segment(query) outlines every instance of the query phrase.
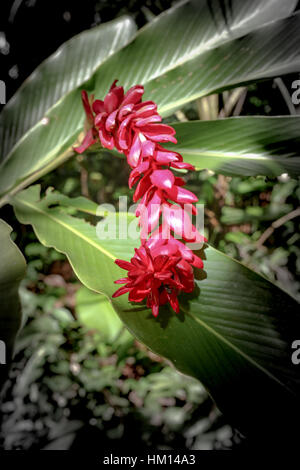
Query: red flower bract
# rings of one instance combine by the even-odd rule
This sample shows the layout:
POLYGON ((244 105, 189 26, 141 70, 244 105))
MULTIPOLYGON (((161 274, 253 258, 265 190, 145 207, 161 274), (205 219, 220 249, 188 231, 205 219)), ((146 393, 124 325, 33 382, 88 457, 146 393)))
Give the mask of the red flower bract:
MULTIPOLYGON (((116 148, 119 152, 124 153, 127 157, 128 162, 132 168, 136 167, 142 158, 143 145, 146 141, 153 142, 177 142, 174 136, 175 132, 173 128, 164 124, 160 124, 161 118, 157 112, 157 107, 155 103, 151 101, 142 102, 141 99, 145 89, 140 85, 132 86, 125 95, 124 88, 116 85, 117 81, 116 79, 111 86, 109 91, 104 100, 94 100, 91 107, 88 101, 86 92, 82 92, 82 98, 87 120, 91 124, 93 129, 98 133, 99 139, 103 147, 110 149, 116 148)), ((94 143, 89 129, 81 146, 74 149, 79 153, 81 153, 94 143)))
MULTIPOLYGON (((80 154, 84 152, 87 148, 91 146, 97 142, 98 132, 94 124, 94 117, 91 105, 86 91, 83 90, 81 94, 82 98, 82 101, 86 116, 85 128, 86 134, 80 146, 73 149, 80 154)), ((93 101, 93 96, 91 96, 91 101, 93 101)))
POLYGON ((183 187, 186 182, 180 177, 175 177, 170 168, 179 169, 194 170, 193 166, 184 162, 182 157, 178 152, 166 150, 161 144, 165 142, 176 142, 175 131, 171 126, 161 123, 162 119, 157 110, 157 105, 152 101, 142 102, 144 88, 140 85, 133 86, 125 94, 123 87, 116 85, 116 79, 112 84, 104 100, 94 100, 92 95, 89 101, 86 91, 82 91, 82 100, 86 116, 85 136, 80 146, 74 149, 80 154, 99 141, 103 147, 110 149, 116 148, 120 152, 126 155, 128 163, 132 169, 129 179, 129 188, 137 184, 133 198, 135 203, 139 201, 135 216, 140 217, 139 224, 142 243, 140 248, 136 249, 131 261, 115 260, 118 266, 128 271, 128 276, 115 282, 119 284, 126 284, 115 292, 113 298, 129 292, 129 301, 140 302, 146 299, 147 306, 151 308, 154 316, 158 316, 159 306, 169 302, 175 313, 179 312, 178 296, 180 292, 192 292, 194 288, 194 277, 193 268, 203 269, 203 262, 183 242, 174 238, 174 234, 187 242, 202 242, 207 240, 197 230, 190 217, 198 212, 193 205, 198 199, 193 193, 183 187))
POLYGON ((135 254, 130 263, 119 259, 115 261, 118 266, 128 271, 127 277, 114 282, 118 284, 126 284, 114 293, 112 297, 117 297, 125 293, 129 292, 129 300, 133 302, 140 302, 147 297, 147 306, 152 309, 153 316, 157 316, 159 312, 159 306, 169 302, 175 312, 179 314, 179 308, 178 295, 181 291, 189 293, 193 291, 194 287, 194 278, 192 266, 180 250, 178 245, 169 243, 164 244, 162 240, 149 238, 145 245, 135 250, 135 254))

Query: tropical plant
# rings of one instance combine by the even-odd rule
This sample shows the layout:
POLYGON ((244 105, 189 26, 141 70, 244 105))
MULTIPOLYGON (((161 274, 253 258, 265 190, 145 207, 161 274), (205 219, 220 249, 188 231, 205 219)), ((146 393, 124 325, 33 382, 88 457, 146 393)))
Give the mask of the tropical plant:
MULTIPOLYGON (((146 305, 131 304, 126 297, 113 298, 114 282, 123 273, 114 262, 117 258, 129 260, 139 243, 131 238, 98 240, 95 228, 90 222, 97 216, 107 217, 107 213, 97 211, 97 204, 85 198, 71 199, 50 188, 42 198, 38 184, 25 188, 75 155, 73 148, 82 141, 84 116, 79 93, 84 90, 100 99, 106 95, 113 80, 117 78, 126 89, 139 83, 144 86, 146 99, 157 102, 159 114, 168 119, 190 102, 197 100, 200 110, 211 101, 209 95, 265 79, 300 71, 300 12, 294 12, 297 1, 264 0, 224 1, 193 0, 182 2, 159 16, 137 32, 132 19, 124 17, 81 34, 64 45, 35 71, 3 110, 1 117, 1 145, 0 202, 13 205, 17 219, 24 224, 31 224, 41 243, 66 254, 77 276, 86 287, 110 299, 114 309, 132 334, 156 353, 170 360, 178 370, 201 381, 215 400, 220 409, 231 417, 232 423, 244 432, 262 435, 278 428, 278 422, 290 426, 290 417, 299 414, 299 374, 291 359, 291 346, 300 327, 300 317, 295 299, 260 275, 209 245, 202 252, 205 273, 197 276, 194 292, 179 296, 179 315, 174 314, 167 306, 161 307, 159 316, 154 319, 146 305)), ((299 149, 299 116, 282 117, 242 117, 173 123, 178 141, 176 150, 198 170, 207 169, 225 175, 277 176, 283 173, 298 175, 300 166, 299 149)), ((132 219, 132 215, 121 213, 117 220, 132 219)), ((116 158, 116 152, 100 148, 99 153, 110 152, 112 159, 116 158)), ((174 150, 173 144, 168 144, 167 148, 174 150)))
POLYGON ((1 352, 0 385, 2 385, 6 378, 9 365, 13 355, 13 348, 15 339, 18 331, 21 325, 21 310, 18 292, 18 288, 21 281, 25 274, 26 265, 24 257, 18 248, 13 242, 10 237, 12 229, 6 222, 0 219, 0 236, 1 248, 0 259, 1 263, 0 274, 0 287, 1 309, 0 321, 1 341, 1 352))

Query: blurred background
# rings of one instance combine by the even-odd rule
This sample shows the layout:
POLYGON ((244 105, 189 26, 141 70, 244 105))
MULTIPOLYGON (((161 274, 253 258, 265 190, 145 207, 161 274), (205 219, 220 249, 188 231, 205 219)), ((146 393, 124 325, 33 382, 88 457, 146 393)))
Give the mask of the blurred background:
MULTIPOLYGON (((14 229, 14 239, 28 260, 27 275, 21 285, 21 298, 24 315, 24 326, 18 337, 15 357, 8 380, 2 392, 1 408, 0 449, 73 449, 79 445, 91 450, 100 444, 109 448, 135 444, 140 448, 179 449, 240 449, 250 445, 245 438, 232 428, 215 406, 200 383, 179 373, 169 364, 136 341, 124 328, 104 298, 89 291, 81 285, 64 256, 39 244, 30 226, 22 226, 16 222, 11 207, 5 206, 0 214, 14 229)), ((208 171, 187 174, 188 186, 205 206, 205 233, 212 245, 246 264, 300 299, 299 280, 300 265, 299 220, 294 214, 299 205, 300 181, 283 174, 277 178, 227 177, 208 171)), ((82 2, 67 0, 2 0, 0 24, 0 79, 6 83, 7 101, 30 73, 65 41, 84 30, 124 14, 132 15, 139 28, 173 4, 170 0, 127 1, 115 0, 86 0, 82 2)), ((292 82, 300 77, 295 75, 262 82, 198 100, 175 114, 168 122, 244 115, 276 115, 299 114, 300 108, 291 102, 292 82)), ((107 202, 117 205, 119 196, 133 197, 127 185, 129 170, 121 159, 112 160, 110 155, 90 155, 69 161, 39 181, 43 188, 54 186, 69 197, 83 195, 99 203, 107 202)))

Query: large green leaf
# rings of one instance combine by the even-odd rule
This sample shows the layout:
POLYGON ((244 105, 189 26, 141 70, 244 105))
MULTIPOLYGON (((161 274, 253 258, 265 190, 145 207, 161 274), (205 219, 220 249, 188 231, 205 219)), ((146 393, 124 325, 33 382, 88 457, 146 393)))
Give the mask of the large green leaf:
POLYGON ((101 335, 101 338, 110 343, 114 342, 118 337, 122 337, 122 342, 126 342, 132 338, 128 330, 122 331, 123 327, 123 324, 120 319, 116 314, 111 304, 105 295, 94 292, 83 286, 76 292, 76 306, 75 310, 78 318, 81 324, 90 329, 99 331, 101 335))
POLYGON ((24 257, 11 239, 10 236, 12 229, 7 223, 0 219, 0 244, 1 248, 0 257, 0 338, 1 344, 0 348, 1 352, 0 361, 0 386, 6 378, 9 365, 12 358, 15 338, 21 324, 21 311, 18 293, 19 284, 25 273, 26 266, 24 257), (5 364, 1 362, 4 358, 5 364))
POLYGON ((261 175, 276 176, 286 172, 292 175, 299 175, 300 171, 300 117, 296 116, 278 117, 255 117, 245 117, 222 119, 215 121, 194 121, 183 123, 177 123, 173 125, 176 131, 177 145, 169 144, 165 146, 181 153, 186 161, 194 165, 198 170, 209 169, 223 174, 234 175, 261 175))
MULTIPOLYGON (((141 29, 133 41, 105 61, 82 87, 100 98, 105 96, 112 81, 117 77, 126 88, 136 83, 145 84, 145 98, 157 101, 161 114, 166 115, 187 102, 220 89, 235 86, 240 83, 297 71, 300 69, 300 56, 298 45, 300 38, 300 15, 296 14, 288 19, 277 20, 287 15, 294 9, 296 2, 292 0, 285 2, 284 9, 281 0, 246 0, 242 2, 235 0, 227 3, 216 1, 200 0, 185 2, 169 10, 141 29), (267 21, 278 20, 262 26, 267 21)), ((82 129, 84 114, 82 109, 79 90, 73 90, 44 116, 48 119, 39 121, 13 149, 2 166, 0 176, 0 195, 12 190, 21 183, 25 185, 64 161, 70 155, 68 150, 82 129), (38 173, 29 178, 35 170, 38 173)))
POLYGON ((172 69, 163 75, 148 82, 145 87, 146 95, 159 104, 159 110, 164 117, 189 102, 203 96, 230 88, 267 78, 300 71, 300 52, 298 46, 300 38, 300 12, 288 18, 267 24, 247 34, 212 49, 202 50, 200 54, 187 62, 172 69))
MULTIPOLYGON (((231 416, 234 423, 247 431, 253 429, 259 434, 269 431, 282 420, 289 419, 292 412, 295 419, 299 410, 299 399, 300 379, 298 371, 291 361, 291 345, 300 330, 300 317, 297 304, 292 298, 262 277, 209 246, 205 251, 205 267, 206 277, 199 274, 196 287, 192 294, 180 296, 180 315, 176 314, 167 307, 162 308, 158 317, 154 318, 149 310, 142 304, 129 304, 126 295, 112 300, 113 306, 125 324, 133 334, 155 352, 169 359, 183 373, 196 377, 205 385, 223 411, 231 416)), ((72 217, 59 207, 48 208, 49 203, 53 204, 53 198, 39 200, 39 187, 34 186, 18 194, 12 201, 18 219, 23 223, 32 224, 36 234, 42 243, 66 254, 79 278, 88 288, 103 293, 110 299, 116 287, 112 282, 124 274, 114 263, 115 258, 129 259, 139 241, 113 239, 99 240, 94 227, 83 220, 72 217)))

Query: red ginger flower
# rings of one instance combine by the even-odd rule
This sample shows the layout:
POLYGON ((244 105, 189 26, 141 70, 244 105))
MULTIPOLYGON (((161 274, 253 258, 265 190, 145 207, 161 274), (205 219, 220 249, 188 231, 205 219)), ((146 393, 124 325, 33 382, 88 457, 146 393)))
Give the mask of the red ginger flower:
POLYGON ((136 302, 140 302, 147 298, 147 306, 152 309, 152 312, 155 317, 159 314, 159 306, 169 302, 175 312, 179 314, 179 309, 178 294, 182 291, 188 293, 192 292, 194 288, 194 276, 192 266, 203 267, 203 263, 201 259, 196 256, 181 242, 172 238, 169 240, 164 240, 159 237, 157 238, 149 238, 145 244, 138 249, 135 249, 135 254, 130 262, 119 260, 115 261, 118 266, 128 271, 128 277, 117 280, 115 283, 125 285, 117 290, 112 297, 116 297, 129 292, 129 301, 136 302))
POLYGON ((179 312, 178 294, 182 291, 191 293, 195 285, 192 266, 203 269, 203 262, 185 244, 170 235, 171 231, 186 241, 199 242, 207 241, 192 224, 189 214, 197 215, 196 209, 192 204, 198 200, 194 194, 183 188, 185 183, 182 178, 174 176, 168 168, 194 170, 193 166, 184 162, 182 157, 179 153, 165 149, 159 144, 165 142, 177 142, 174 136, 175 130, 171 127, 161 123, 161 117, 157 112, 157 105, 152 101, 141 101, 145 89, 140 85, 132 86, 125 95, 122 87, 117 86, 115 80, 104 100, 89 100, 86 92, 82 91, 82 100, 86 115, 85 136, 80 146, 74 149, 80 154, 99 140, 103 147, 110 149, 115 148, 126 155, 128 163, 133 169, 129 178, 129 188, 135 185, 141 177, 134 194, 134 201, 141 199, 136 214, 140 219, 142 246, 136 250, 131 262, 116 260, 117 265, 128 271, 128 277, 114 282, 125 285, 116 291, 113 297, 117 297, 129 291, 129 301, 139 302, 147 298, 147 306, 151 308, 154 316, 158 316, 159 306, 169 302, 175 311, 179 312), (163 218, 161 226, 153 232, 159 222, 161 214, 163 218))

